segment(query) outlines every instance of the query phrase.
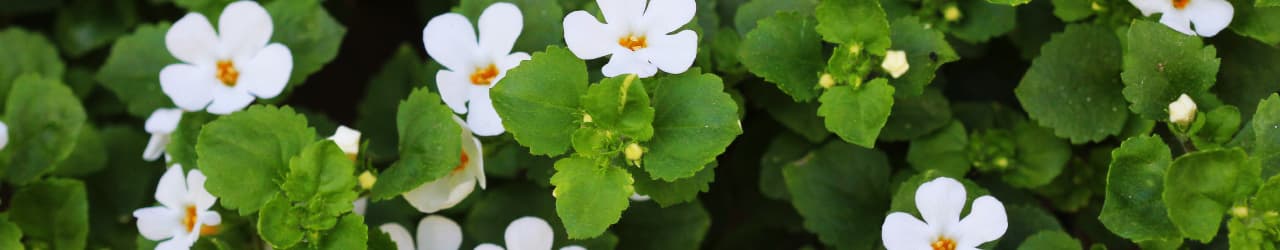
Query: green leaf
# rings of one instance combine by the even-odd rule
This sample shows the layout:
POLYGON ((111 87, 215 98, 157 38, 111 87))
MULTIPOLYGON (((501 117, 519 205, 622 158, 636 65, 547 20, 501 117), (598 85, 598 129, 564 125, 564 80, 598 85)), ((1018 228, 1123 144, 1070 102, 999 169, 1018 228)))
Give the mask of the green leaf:
POLYGON ((818 115, 823 117, 827 128, 839 136, 845 141, 867 148, 873 148, 876 140, 889 117, 891 108, 894 103, 895 88, 889 85, 883 78, 879 78, 857 87, 847 85, 834 87, 826 91, 819 100, 822 104, 818 110, 818 115))
POLYGON ((817 234, 823 243, 843 249, 872 249, 870 242, 878 242, 880 233, 878 227, 868 226, 881 223, 887 210, 889 187, 889 165, 887 157, 881 152, 863 148, 841 142, 831 142, 809 153, 806 157, 783 168, 783 175, 796 209, 804 218, 804 227, 817 234), (859 159, 852 162, 848 159, 859 159))
POLYGON ((54 22, 54 37, 63 51, 74 57, 79 57, 108 44, 129 31, 139 20, 135 1, 82 1, 74 1, 69 5, 58 10, 54 22))
POLYGON ((1252 199, 1251 203, 1255 209, 1263 211, 1275 211, 1280 210, 1280 177, 1273 176, 1259 189, 1252 199))
POLYGON ((912 141, 907 152, 907 161, 913 169, 922 172, 930 170, 934 170, 950 176, 963 176, 969 171, 971 166, 967 149, 969 142, 967 133, 963 124, 957 121, 953 121, 945 127, 930 134, 912 141))
POLYGON ((1015 187, 1029 188, 1041 186, 1049 183, 1062 172, 1071 156, 1071 147, 1065 140, 1055 137, 1049 129, 1037 126, 1029 122, 1018 122, 1013 129, 1016 154, 1012 167, 1003 174, 1002 179, 1007 183, 1015 187))
POLYGON ((1072 22, 1079 21, 1092 16, 1094 12, 1091 5, 1095 3, 1094 1, 1070 0, 1052 0, 1053 8, 1053 14, 1065 22, 1072 22))
POLYGON ((757 107, 762 108, 776 121, 793 132, 803 137, 810 142, 816 143, 821 142, 831 134, 825 127, 823 119, 816 114, 821 103, 814 102, 796 103, 790 97, 778 90, 773 85, 762 83, 744 84, 741 88, 745 94, 745 98, 757 107))
POLYGON ((1042 231, 1027 238, 1017 249, 1040 250, 1079 250, 1084 249, 1079 241, 1073 238, 1065 232, 1059 231, 1042 231))
POLYGON ((376 163, 398 158, 397 145, 398 141, 395 120, 398 104, 407 97, 416 88, 426 86, 434 86, 435 75, 439 69, 438 65, 429 66, 417 54, 412 45, 405 43, 399 46, 395 53, 370 80, 365 92, 365 97, 359 102, 355 127, 362 130, 362 137, 368 139, 369 145, 367 155, 371 155, 376 163))
POLYGON ((751 72, 769 82, 776 84, 778 88, 798 102, 807 102, 818 96, 818 78, 824 68, 821 37, 814 31, 817 21, 810 17, 792 12, 782 12, 759 21, 760 27, 747 33, 738 50, 742 63, 751 72))
POLYGON ((197 154, 196 147, 201 130, 205 124, 207 124, 217 118, 218 116, 203 112, 184 112, 179 122, 177 127, 170 135, 170 141, 166 148, 166 152, 170 156, 172 161, 182 165, 186 168, 198 168, 197 154))
POLYGON ((1198 37, 1188 36, 1168 28, 1161 24, 1140 20, 1134 21, 1128 32, 1126 51, 1123 58, 1123 71, 1121 75, 1125 86, 1122 92, 1127 100, 1131 103, 1130 109, 1145 119, 1167 121, 1168 117, 1166 110, 1169 104, 1182 94, 1187 94, 1198 103, 1217 99, 1209 90, 1213 86, 1219 66, 1219 59, 1215 58, 1216 51, 1213 46, 1205 46, 1198 37))
POLYGON ((895 97, 890 115, 883 128, 878 139, 888 141, 904 141, 919 138, 946 126, 952 119, 952 114, 949 102, 939 89, 927 89, 923 95, 907 97, 899 96, 895 97))
POLYGON ((236 209, 243 215, 255 212, 281 191, 277 183, 282 183, 289 168, 289 162, 292 157, 302 152, 303 148, 315 140, 315 131, 307 126, 306 118, 287 107, 277 108, 273 106, 254 105, 243 111, 233 113, 206 124, 200 133, 196 147, 199 168, 208 178, 205 186, 211 194, 220 198, 219 204, 230 209, 236 209))
POLYGON ((4 119, 7 123, 10 138, 7 150, 0 152, 0 159, 7 160, 7 171, 0 172, 6 176, 9 182, 20 185, 33 181, 42 175, 54 170, 57 165, 71 154, 74 149, 86 117, 85 113, 80 103, 70 90, 54 77, 45 77, 29 74, 18 78, 15 82, 7 102, 4 119))
MULTIPOLYGON (((601 236, 582 241, 568 239, 561 220, 556 219, 556 200, 548 194, 551 190, 534 184, 530 182, 520 182, 507 185, 492 185, 483 192, 479 193, 478 198, 466 214, 466 218, 460 221, 468 238, 476 242, 499 243, 504 241, 505 230, 511 222, 521 217, 531 216, 543 219, 552 227, 555 247, 562 247, 570 245, 577 245, 592 249, 613 249, 617 244, 618 237, 607 231, 601 236)), ((413 209, 413 223, 417 223, 419 212, 413 209)))
MULTIPOLYGON (((0 98, 6 98, 11 95, 10 91, 16 80, 25 74, 31 73, 38 74, 50 79, 61 79, 65 71, 65 66, 59 57, 57 49, 44 36, 19 28, 7 28, 0 32, 0 55, 5 55, 6 60, 0 67, 0 98)), ((4 105, 4 99, 0 99, 0 105, 4 105)))
POLYGON ((135 117, 143 118, 147 117, 155 110, 159 108, 167 108, 175 106, 169 97, 162 91, 159 79, 159 72, 168 65, 181 62, 169 54, 166 50, 158 50, 165 47, 165 35, 170 27, 168 23, 140 25, 133 33, 119 38, 112 46, 108 57, 96 75, 96 80, 127 105, 128 112, 135 117))
POLYGON ((1009 226, 1004 235, 1000 238, 999 243, 995 249, 998 250, 1010 250, 1022 245, 1027 238, 1034 234, 1045 231, 1061 231, 1063 229, 1057 218, 1051 213, 1037 205, 1017 204, 1012 204, 1012 202, 1005 201, 1008 221, 1009 226))
POLYGON ((825 41, 838 44, 858 44, 867 51, 873 54, 882 55, 891 43, 889 36, 889 25, 886 15, 877 0, 824 0, 819 3, 815 11, 818 22, 816 29, 825 41))
POLYGON ((1229 150, 1200 151, 1184 155, 1175 160, 1169 169, 1164 181, 1163 201, 1168 207, 1169 217, 1177 229, 1186 237, 1207 243, 1218 233, 1223 216, 1233 204, 1246 198, 1254 192, 1261 183, 1260 175, 1260 166, 1256 160, 1250 160, 1243 150, 1237 148, 1229 150))
POLYGON ((590 86, 580 102, 585 112, 592 117, 593 122, 597 127, 614 131, 637 141, 647 141, 653 137, 654 108, 650 106, 649 96, 645 90, 644 84, 633 75, 603 79, 599 84, 590 86))
POLYGON ((1234 8, 1234 14, 1233 19, 1229 28, 1236 33, 1262 42, 1267 44, 1274 45, 1280 42, 1280 30, 1273 28, 1280 23, 1280 8, 1273 4, 1269 4, 1270 0, 1233 0, 1229 1, 1234 8))
POLYGON ((1249 120, 1256 109, 1259 101, 1280 90, 1280 71, 1273 70, 1265 65, 1280 65, 1280 49, 1257 41, 1236 35, 1224 34, 1214 41, 1220 46, 1221 65, 1218 76, 1217 83, 1212 89, 1225 103, 1238 107, 1242 114, 1242 120, 1249 120))
POLYGON ((1116 75, 1121 74, 1121 47, 1115 33, 1101 26, 1087 25, 1069 25, 1065 32, 1055 35, 1041 49, 1042 55, 1033 61, 1031 66, 1014 92, 1030 117, 1042 125, 1053 129, 1055 135, 1069 139, 1076 144, 1099 141, 1121 132, 1128 117, 1125 100, 1121 92, 1124 85, 1116 75))
POLYGON ((454 119, 452 111, 440 101, 439 96, 425 89, 420 88, 412 93, 406 100, 400 103, 397 115, 397 125, 399 137, 400 160, 384 171, 372 189, 371 195, 374 200, 382 200, 389 199, 429 182, 445 176, 460 164, 462 152, 462 128, 454 119))
POLYGON ((281 189, 289 200, 303 205, 307 213, 300 216, 303 220, 303 227, 314 230, 326 230, 333 224, 324 225, 315 222, 335 219, 340 215, 349 211, 353 208, 353 201, 358 197, 355 191, 356 183, 354 162, 333 142, 329 140, 322 140, 310 144, 298 155, 291 158, 289 165, 289 171, 281 185, 281 189))
POLYGON ((1231 140, 1239 129, 1241 122, 1241 115, 1239 109, 1233 106, 1227 105, 1223 105, 1213 109, 1208 112, 1199 112, 1197 122, 1196 124, 1203 124, 1200 126, 1193 126, 1190 132, 1192 142, 1200 149, 1211 149, 1220 147, 1231 140))
POLYGON ((165 170, 164 163, 144 161, 140 156, 148 141, 147 133, 135 125, 116 124, 102 127, 100 134, 103 141, 112 143, 107 148, 108 167, 84 178, 89 205, 92 209, 89 216, 91 233, 87 250, 105 247, 112 249, 137 249, 135 238, 139 238, 136 224, 131 220, 122 222, 117 218, 130 218, 135 209, 152 206, 157 202, 154 197, 157 181, 165 170))
POLYGON ((654 178, 669 181, 693 176, 722 153, 737 136, 743 133, 738 114, 737 105, 728 94, 724 92, 722 80, 714 74, 705 74, 695 71, 677 75, 671 75, 651 80, 645 85, 652 97, 651 102, 656 112, 653 121, 654 135, 646 146, 650 150, 644 154, 642 167, 654 178))
POLYGON ((11 200, 5 203, 10 207, 8 211, 8 218, 22 230, 22 234, 26 239, 25 243, 34 246, 41 245, 48 249, 67 250, 84 249, 89 231, 89 220, 88 216, 89 208, 84 184, 78 180, 68 179, 48 179, 31 183, 14 193, 11 200))
POLYGON ((571 144, 571 134, 583 117, 579 112, 580 97, 587 92, 588 81, 585 63, 566 49, 552 46, 544 52, 534 53, 531 59, 508 71, 502 81, 489 91, 496 111, 503 119, 503 125, 521 145, 528 147, 531 154, 538 155, 556 156, 567 152, 571 144))
POLYGON ((688 203, 670 207, 662 208, 653 203, 639 202, 627 210, 614 229, 620 236, 619 249, 697 249, 701 247, 704 238, 711 226, 711 217, 699 202, 688 203))
POLYGON ((901 50, 906 52, 910 69, 899 78, 891 79, 890 82, 897 91, 897 96, 914 96, 923 94, 926 86, 931 83, 935 76, 935 71, 944 64, 958 60, 959 57, 946 40, 944 35, 939 31, 928 28, 915 18, 903 18, 895 21, 891 24, 892 30, 891 38, 893 42, 891 50, 901 50))
POLYGON ((563 8, 557 1, 535 0, 463 0, 456 9, 457 12, 467 17, 474 23, 479 23, 478 19, 484 10, 495 3, 506 2, 516 5, 522 12, 524 27, 514 46, 513 51, 533 52, 542 50, 548 46, 562 44, 563 35, 563 19, 565 15, 563 8))
POLYGON ((100 170, 106 166, 107 160, 107 152, 102 138, 99 134, 97 129, 87 124, 81 127, 75 147, 71 154, 64 160, 58 163, 58 166, 49 174, 60 176, 70 176, 75 177, 88 175, 100 170))
POLYGON ((366 243, 368 239, 368 228, 365 224, 362 216, 354 214, 347 214, 341 218, 336 226, 331 230, 326 233, 319 243, 319 249, 326 250, 363 250, 367 247, 366 243))
POLYGON ((695 200, 699 193, 710 191, 710 183, 714 181, 715 177, 714 169, 719 165, 713 162, 698 172, 694 176, 673 181, 667 181, 651 178, 649 174, 639 168, 634 168, 630 167, 626 168, 634 178, 635 182, 633 183, 636 193, 649 196, 655 202, 663 207, 667 207, 695 200))
POLYGON ((1258 0, 1255 4, 1256 7, 1273 7, 1280 6, 1280 1, 1272 0, 1258 0))
POLYGON ((1256 112, 1251 123, 1254 140, 1252 144, 1254 157, 1260 160, 1264 167, 1261 176, 1267 178, 1280 174, 1280 95, 1273 93, 1269 97, 1258 104, 1256 112))
POLYGON ((949 33, 963 41, 971 43, 980 43, 985 42, 995 37, 1003 35, 1013 30, 1016 22, 1016 10, 1013 6, 1029 2, 1030 0, 958 0, 958 7, 963 15, 956 24, 951 26, 949 33))
POLYGON ((810 144, 802 138, 791 133, 779 133, 770 143, 761 157, 760 164, 759 190, 765 197, 777 200, 790 200, 791 198, 783 176, 783 168, 788 165, 805 157, 811 150, 818 146, 810 144))
POLYGON ((805 16, 812 14, 818 4, 819 0, 802 0, 784 1, 762 0, 739 0, 737 1, 747 2, 739 6, 733 16, 734 26, 743 37, 756 28, 759 21, 769 18, 780 12, 795 12, 805 16))
POLYGON ((1107 181, 1105 199, 1099 219, 1108 230, 1120 236, 1134 241, 1161 240, 1181 238, 1180 234, 1169 219, 1166 206, 1161 197, 1165 189, 1164 180, 1167 171, 1173 160, 1169 148, 1157 135, 1133 137, 1123 142, 1120 147, 1112 151, 1112 158, 1107 175, 1107 181))
POLYGON ((264 240, 276 248, 288 248, 292 247, 301 241, 305 231, 301 228, 302 218, 295 216, 291 202, 283 195, 277 195, 264 205, 259 212, 259 218, 257 226, 257 230, 264 240))
POLYGON ((594 237, 602 234, 611 225, 619 221, 622 213, 628 206, 628 197, 634 193, 632 176, 623 169, 612 166, 601 166, 588 159, 573 157, 561 159, 555 163, 556 174, 550 179, 555 188, 552 195, 556 197, 556 212, 565 225, 566 230, 570 239, 582 239, 594 237))
POLYGON ((20 239, 23 237, 23 233, 19 227, 5 218, 0 217, 0 248, 20 250, 25 249, 20 239))
POLYGON ((271 41, 280 43, 289 48, 293 57, 293 67, 287 88, 292 89, 305 82, 308 76, 318 71, 336 57, 339 48, 346 33, 346 28, 331 16, 321 5, 319 0, 290 0, 288 1, 275 1, 264 6, 273 19, 274 31, 271 41))

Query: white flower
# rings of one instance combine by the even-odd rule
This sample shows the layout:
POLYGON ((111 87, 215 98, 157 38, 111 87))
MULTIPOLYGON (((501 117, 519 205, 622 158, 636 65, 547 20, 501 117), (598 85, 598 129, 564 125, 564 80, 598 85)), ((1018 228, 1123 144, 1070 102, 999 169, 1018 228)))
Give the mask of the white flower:
POLYGON ((906 57, 906 52, 899 50, 891 50, 886 52, 885 58, 881 65, 882 69, 890 73, 891 77, 895 79, 899 78, 909 70, 909 64, 906 57))
MULTIPOLYGON (((445 217, 437 215, 430 215, 420 220, 417 228, 416 237, 417 244, 416 249, 421 250, 454 250, 459 249, 462 243, 462 234, 461 227, 455 222, 445 217)), ((415 249, 414 239, 404 227, 398 224, 392 223, 389 223, 379 226, 379 230, 388 234, 399 250, 411 250, 415 249)))
POLYGON ((651 77, 660 69, 665 72, 676 74, 683 73, 691 66, 697 53, 697 35, 694 31, 686 30, 668 35, 692 20, 696 11, 696 3, 692 0, 649 0, 646 8, 646 0, 596 0, 607 23, 600 23, 597 18, 584 11, 576 11, 567 15, 563 22, 566 46, 581 59, 594 59, 608 55, 612 55, 609 61, 601 70, 604 76, 610 77, 626 74, 636 74, 640 77, 651 77))
POLYGON ((157 245, 156 249, 188 249, 201 235, 216 232, 216 226, 220 224, 221 218, 219 213, 210 210, 217 199, 206 191, 203 186, 206 178, 199 170, 191 170, 184 178, 181 166, 175 164, 164 173, 159 181, 155 195, 156 200, 163 205, 138 209, 133 212, 133 216, 137 219, 137 226, 141 235, 150 240, 160 240, 169 239, 157 245))
POLYGON ((348 157, 354 160, 358 156, 360 145, 361 133, 358 131, 345 126, 340 126, 336 129, 335 134, 328 138, 328 139, 333 141, 348 157))
POLYGON ((165 39, 167 50, 183 63, 168 65, 160 73, 160 81, 163 92, 178 106, 189 111, 206 110, 214 114, 226 114, 243 109, 257 98, 271 98, 280 94, 289 80, 293 65, 293 59, 289 49, 278 43, 267 44, 273 32, 272 20, 266 10, 254 1, 239 1, 228 5, 219 17, 217 33, 203 14, 191 13, 178 20, 167 32, 165 39))
POLYGON ((9 139, 8 130, 7 126, 4 122, 0 122, 0 150, 1 150, 6 147, 9 139))
POLYGON ((183 112, 181 109, 170 109, 162 108, 154 111, 145 122, 145 130, 152 135, 143 153, 143 159, 149 161, 153 161, 157 159, 165 153, 166 148, 170 141, 171 135, 180 123, 183 112))
POLYGON ((1212 37, 1229 25, 1233 18, 1233 7, 1228 1, 1222 0, 1129 0, 1145 17, 1155 13, 1163 13, 1161 17, 1160 22, 1177 31, 1189 35, 1197 35, 1205 37, 1212 37), (1194 22, 1194 32, 1191 26, 1194 22))
MULTIPOLYGON (((504 238, 507 249, 514 250, 549 250, 553 247, 554 234, 550 225, 545 221, 539 218, 527 216, 516 219, 505 229, 504 238)), ((503 250, 503 247, 493 244, 486 243, 477 246, 475 250, 503 250)), ((585 250, 585 248, 576 245, 559 248, 561 250, 585 250)))
POLYGON ((464 125, 462 120, 455 116, 454 120, 463 127, 461 144, 462 150, 460 157, 460 163, 448 174, 438 179, 426 183, 402 195, 414 207, 424 213, 433 213, 440 210, 449 208, 460 202, 472 192, 477 183, 483 189, 486 185, 486 181, 483 166, 483 155, 480 141, 471 135, 471 131, 464 125))
POLYGON ((888 215, 882 227, 882 238, 885 248, 889 250, 908 249, 976 249, 981 244, 998 239, 1004 234, 1008 226, 1005 210, 1001 202, 989 195, 976 198, 969 214, 962 221, 960 214, 966 203, 966 192, 964 186, 954 179, 942 177, 923 184, 918 188, 914 199, 924 221, 920 221, 908 213, 896 212, 888 215))
POLYGON ((439 71, 436 76, 436 83, 443 101, 455 112, 461 114, 468 113, 467 123, 477 135, 486 136, 498 135, 505 132, 501 119, 494 109, 489 94, 489 89, 498 84, 508 70, 517 66, 520 62, 530 59, 529 54, 522 52, 511 53, 512 48, 523 27, 522 13, 515 5, 508 3, 496 3, 485 9, 479 19, 479 40, 470 21, 464 16, 454 13, 442 14, 431 19, 423 31, 423 40, 427 53, 446 68, 439 71))
POLYGON ((1170 122, 1183 126, 1189 125, 1194 121, 1197 110, 1197 105, 1188 95, 1182 94, 1177 100, 1169 104, 1168 108, 1170 122))

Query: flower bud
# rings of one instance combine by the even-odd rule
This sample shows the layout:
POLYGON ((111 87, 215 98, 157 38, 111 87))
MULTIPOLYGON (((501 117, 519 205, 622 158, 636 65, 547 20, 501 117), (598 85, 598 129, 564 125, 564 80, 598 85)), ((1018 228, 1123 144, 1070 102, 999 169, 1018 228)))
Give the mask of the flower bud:
POLYGON ((1195 119, 1197 108, 1196 103, 1191 98, 1185 94, 1182 94, 1177 100, 1169 104, 1168 110, 1170 116, 1169 121, 1182 127, 1189 126, 1195 119))
POLYGON ((909 67, 905 52, 900 50, 891 50, 886 52, 885 58, 881 65, 882 69, 886 71, 895 79, 899 78, 908 71, 909 67))
POLYGON ((1232 208, 1231 207, 1230 214, 1233 216, 1239 218, 1244 218, 1249 216, 1249 209, 1246 207, 1240 206, 1236 206, 1232 208))
POLYGON ((588 114, 583 113, 583 123, 589 123, 593 122, 593 118, 588 114))
POLYGON ((358 182, 361 188, 367 190, 371 189, 374 185, 376 183, 377 179, 372 173, 368 171, 364 171, 358 178, 358 182))
POLYGON ((962 16, 961 12, 956 5, 952 4, 947 6, 943 11, 943 15, 945 20, 949 22, 955 22, 959 20, 962 16))
POLYGON ((835 82, 833 78, 830 74, 826 73, 822 74, 819 81, 819 85, 824 89, 828 89, 834 86, 835 82))
POLYGON ((639 163, 643 155, 643 148, 638 144, 633 142, 627 146, 624 150, 624 154, 626 158, 626 160, 634 165, 639 166, 639 163))

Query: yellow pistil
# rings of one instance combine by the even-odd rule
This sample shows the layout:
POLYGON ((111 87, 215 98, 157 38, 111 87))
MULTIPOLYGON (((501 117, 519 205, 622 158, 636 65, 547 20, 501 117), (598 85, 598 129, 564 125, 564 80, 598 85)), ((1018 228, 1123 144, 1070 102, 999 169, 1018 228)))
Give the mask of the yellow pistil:
POLYGON ((460 163, 454 168, 452 172, 456 174, 457 173, 462 171, 466 169, 466 167, 469 162, 469 158, 468 154, 464 151, 461 155, 460 159, 460 163))
POLYGON ((486 86, 492 84, 492 81, 497 77, 499 73, 497 68, 495 64, 490 64, 486 67, 477 68, 470 76, 470 80, 473 85, 486 86))
POLYGON ((646 37, 640 36, 629 35, 619 39, 619 43, 622 47, 627 48, 633 51, 636 51, 647 47, 646 37))
POLYGON ((1174 8, 1181 10, 1183 9, 1189 4, 1190 0, 1171 0, 1174 8))
POLYGON ((221 60, 216 63, 216 76, 225 86, 232 87, 236 86, 239 75, 239 73, 235 66, 233 62, 229 60, 221 60))
POLYGON ((933 250, 954 250, 958 247, 954 240, 944 237, 940 237, 930 245, 933 250))

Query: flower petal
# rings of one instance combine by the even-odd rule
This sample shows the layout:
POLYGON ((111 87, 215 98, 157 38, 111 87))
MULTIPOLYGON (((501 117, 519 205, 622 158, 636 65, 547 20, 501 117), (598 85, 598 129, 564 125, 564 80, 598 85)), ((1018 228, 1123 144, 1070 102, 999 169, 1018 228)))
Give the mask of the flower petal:
POLYGON ((247 92, 223 87, 214 88, 214 100, 205 111, 214 114, 223 115, 238 111, 244 108, 253 102, 255 98, 247 92))
POLYGON ((432 213, 452 207, 461 201, 474 190, 475 180, 467 176, 452 173, 444 177, 424 184, 403 194, 403 197, 415 208, 424 213, 432 213))
POLYGON ((569 245, 571 246, 566 246, 559 249, 560 250, 587 250, 587 249, 581 246, 575 245, 569 245))
POLYGON ((1218 0, 1197 0, 1192 2, 1185 8, 1185 13, 1188 18, 1194 24, 1196 33, 1204 37, 1212 37, 1229 25, 1233 18, 1234 11, 1232 5, 1226 1, 1218 0))
POLYGON ((1160 22, 1164 24, 1174 30, 1187 35, 1196 35, 1196 33, 1191 30, 1190 25, 1190 21, 1182 12, 1176 11, 1172 11, 1168 12, 1164 12, 1161 17, 1160 22))
POLYGON ((636 74, 642 78, 650 77, 656 74, 658 68, 639 57, 636 53, 626 50, 615 50, 608 63, 601 68, 602 74, 607 77, 613 77, 625 74, 636 74))
POLYGON ((414 250, 414 242, 412 237, 408 231, 401 225, 394 223, 387 223, 379 226, 378 229, 383 232, 389 235, 390 239, 394 242, 398 250, 414 250))
POLYGON ((171 137, 169 134, 152 134, 144 150, 143 155, 143 159, 147 161, 153 161, 157 159, 166 152, 167 145, 169 144, 171 137))
POLYGON ((437 215, 431 215, 422 219, 418 225, 417 232, 418 250, 452 250, 459 249, 462 243, 462 234, 461 227, 455 222, 445 217, 437 215))
POLYGON ((474 250, 505 250, 502 247, 497 245, 488 243, 484 243, 479 245, 474 248, 474 250))
POLYGON ((564 30, 565 42, 569 50, 582 59, 595 59, 610 54, 613 50, 621 48, 618 41, 623 35, 609 24, 605 24, 598 22, 596 18, 585 11, 574 11, 566 16, 563 22, 564 30))
POLYGON ((455 13, 447 13, 432 18, 423 31, 424 46, 429 56, 452 71, 461 72, 467 72, 476 66, 474 62, 477 50, 479 49, 475 32, 471 23, 466 17, 455 13))
POLYGON ((545 221, 536 217, 525 216, 513 221, 507 228, 504 234, 505 243, 508 249, 513 250, 544 250, 551 249, 554 237, 551 226, 545 221))
POLYGON ((499 71, 499 75, 494 78, 494 83, 487 87, 490 88, 500 83, 503 78, 504 78, 507 71, 517 66, 522 62, 531 59, 530 55, 526 53, 522 52, 518 52, 507 55, 500 59, 495 63, 499 71))
POLYGON ((162 91, 179 107, 185 110, 192 111, 196 111, 203 110, 213 99, 213 90, 217 85, 221 84, 214 76, 214 72, 203 69, 195 65, 189 64, 174 64, 164 67, 160 73, 160 80, 162 91))
POLYGON ((503 56, 509 54, 522 31, 523 25, 523 17, 519 8, 515 5, 510 3, 501 2, 490 5, 483 11, 478 21, 479 37, 479 48, 493 56, 503 56))
MULTIPOLYGON (((198 169, 192 169, 187 175, 186 181, 188 193, 188 199, 196 205, 199 210, 209 210, 216 201, 218 199, 208 192, 207 192, 204 186, 203 186, 206 180, 206 176, 198 169)), ((174 166, 180 169, 180 165, 175 164, 174 166)))
POLYGON ((274 43, 263 49, 248 61, 243 66, 237 67, 240 72, 236 87, 241 88, 248 92, 260 98, 267 99, 275 97, 281 93, 285 88, 290 78, 293 67, 293 58, 290 50, 282 44, 274 43))
POLYGON ((638 51, 640 57, 644 58, 663 71, 673 74, 679 74, 685 72, 692 64, 697 54, 697 35, 694 31, 686 30, 673 35, 658 35, 649 37, 649 47, 638 51))
POLYGON ((444 103, 452 109, 455 113, 464 114, 468 112, 466 103, 470 95, 470 81, 467 73, 462 73, 449 70, 439 70, 436 75, 436 80, 437 88, 444 103))
POLYGON ((983 196, 974 200, 971 211, 963 220, 961 220, 954 230, 954 236, 959 246, 972 247, 976 247, 984 243, 998 239, 1005 233, 1008 226, 1008 222, 1006 212, 1003 204, 992 196, 983 196))
POLYGON ((667 34, 672 32, 690 22, 696 14, 696 5, 694 0, 650 0, 646 9, 643 15, 643 19, 647 29, 647 33, 651 35, 656 33, 663 34, 667 34))
POLYGON ((138 209, 133 212, 133 217, 137 218, 137 228, 142 236, 150 240, 160 240, 173 237, 174 233, 183 229, 180 220, 180 214, 166 207, 158 206, 150 207, 138 209))
POLYGON ((1167 0, 1128 0, 1133 5, 1141 12, 1143 16, 1150 16, 1151 14, 1168 12, 1172 7, 1172 3, 1167 0))
POLYGON ((504 133, 505 129, 502 124, 502 120, 496 112, 489 97, 489 92, 486 90, 482 91, 473 91, 470 98, 469 103, 470 111, 467 116, 467 122, 468 126, 476 135, 485 136, 495 136, 504 133))
POLYGON ((934 231, 928 225, 909 214, 902 212, 895 212, 888 215, 882 226, 882 240, 886 249, 894 250, 901 249, 930 249, 931 239, 934 235, 934 231))
POLYGON ((634 29, 639 23, 644 11, 646 0, 597 0, 597 4, 606 21, 611 25, 626 30, 634 29))
POLYGON ((189 64, 206 65, 212 66, 217 59, 217 54, 216 52, 219 41, 218 35, 214 30, 212 26, 204 15, 197 13, 190 13, 185 16, 174 23, 166 33, 165 38, 166 49, 176 58, 189 64))
POLYGON ((0 150, 1 150, 7 145, 9 138, 7 125, 3 122, 0 122, 0 150))
POLYGON ((367 196, 363 196, 353 201, 353 213, 363 216, 364 216, 367 210, 369 201, 367 196))
MULTIPOLYGON (((465 167, 468 174, 477 179, 479 185, 482 189, 486 188, 487 184, 484 168, 484 157, 474 157, 468 160, 468 166, 465 167)), ((468 135, 463 138, 470 138, 470 143, 463 142, 463 149, 468 155, 483 156, 483 148, 481 142, 473 136, 468 135)))
POLYGON ((340 125, 332 136, 327 139, 332 141, 346 154, 353 156, 359 153, 361 133, 358 131, 350 128, 346 126, 340 125))
POLYGON ((166 207, 173 209, 179 209, 184 208, 188 201, 187 196, 188 191, 186 181, 184 177, 182 166, 175 165, 168 168, 161 177, 157 185, 155 196, 156 200, 166 207))
POLYGON ((260 5, 253 1, 238 1, 228 5, 219 16, 218 28, 221 40, 220 44, 224 57, 229 57, 236 60, 242 60, 255 57, 267 44, 273 33, 273 24, 269 13, 260 5))
POLYGON ((966 202, 966 191, 963 184, 954 179, 945 177, 941 177, 922 184, 917 190, 915 197, 916 205, 922 217, 926 223, 935 228, 948 228, 952 225, 959 222, 960 218, 960 214, 966 202))
POLYGON ((217 211, 209 210, 207 211, 203 211, 199 217, 200 223, 202 225, 209 226, 213 226, 220 225, 222 221, 221 215, 217 211))
POLYGON ((175 238, 165 241, 161 242, 156 246, 155 250, 188 250, 193 245, 193 241, 182 238, 175 238))
POLYGON ((145 123, 145 130, 149 133, 159 133, 168 134, 173 132, 176 128, 181 119, 183 112, 181 109, 167 108, 162 108, 154 111, 148 118, 145 123))

